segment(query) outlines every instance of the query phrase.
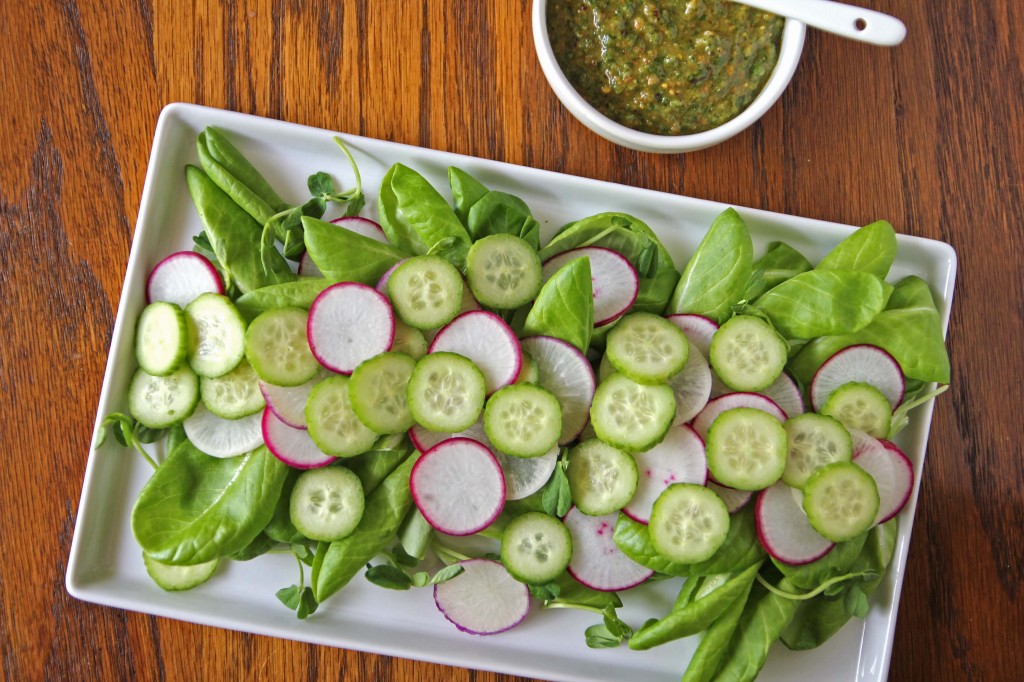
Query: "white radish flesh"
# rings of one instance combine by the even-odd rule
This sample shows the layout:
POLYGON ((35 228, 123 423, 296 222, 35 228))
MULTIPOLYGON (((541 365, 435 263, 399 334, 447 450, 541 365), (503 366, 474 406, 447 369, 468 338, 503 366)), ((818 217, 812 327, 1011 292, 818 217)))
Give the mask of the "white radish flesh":
POLYGON ((878 525, 891 519, 901 511, 909 499, 914 485, 914 474, 912 461, 897 447, 888 441, 877 441, 881 446, 861 449, 853 458, 853 462, 862 468, 875 480, 879 496, 879 508, 872 525, 878 525))
POLYGON ((414 466, 410 478, 410 489, 417 507, 433 528, 450 535, 467 535, 475 533, 489 526, 503 509, 505 498, 505 486, 503 472, 495 457, 487 447, 476 441, 465 438, 453 438, 444 441, 423 454, 414 466))
POLYGON ((321 365, 332 371, 343 374, 351 374, 361 362, 389 350, 394 340, 395 328, 394 314, 386 298, 372 288, 361 284, 347 282, 333 285, 324 290, 314 301, 309 312, 307 336, 311 350, 321 365))
POLYGON ((684 332, 690 342, 700 350, 705 359, 709 357, 711 341, 720 326, 709 318, 694 314, 674 314, 666 317, 684 332))
POLYGON ((459 354, 473 361, 483 374, 488 395, 516 380, 522 366, 522 351, 516 335, 501 317, 486 311, 478 310, 461 314, 439 331, 430 346, 429 352, 450 352, 459 354))
POLYGON ((814 411, 820 411, 834 390, 847 383, 858 382, 870 384, 879 390, 886 398, 893 410, 902 402, 905 388, 905 379, 898 363, 886 350, 870 345, 856 345, 840 350, 823 363, 812 379, 810 389, 810 397, 814 411))
POLYGON ((583 354, 569 343, 552 337, 538 336, 522 341, 522 350, 528 353, 538 368, 540 385, 553 393, 560 403, 562 410, 562 431, 558 445, 566 445, 577 437, 586 425, 589 418, 589 411, 597 387, 592 367, 583 354))
POLYGON ((761 544, 772 557, 782 562, 793 565, 800 565, 812 562, 824 556, 834 547, 834 543, 819 534, 811 525, 801 505, 801 496, 800 491, 780 482, 760 492, 755 511, 756 526, 761 544))
POLYGON ((673 390, 676 403, 676 413, 673 424, 685 424, 694 419, 706 406, 710 397, 712 385, 712 371, 705 357, 698 351, 692 342, 690 342, 690 351, 683 369, 675 375, 669 378, 667 383, 673 390))
POLYGON ((183 308, 202 293, 223 294, 225 290, 221 276, 211 262, 200 254, 189 251, 175 252, 161 261, 152 270, 147 281, 147 302, 165 301, 174 303, 183 308))
POLYGON ((542 277, 545 282, 561 268, 569 262, 581 257, 588 257, 590 261, 594 306, 594 326, 599 327, 612 323, 626 313, 634 303, 639 289, 639 279, 635 269, 628 260, 615 251, 600 247, 583 247, 564 252, 551 258, 543 264, 542 277))
POLYGON ((730 393, 711 400, 707 405, 693 421, 693 427, 701 437, 706 440, 708 431, 712 423, 721 413, 731 409, 740 408, 753 408, 762 410, 772 415, 781 423, 786 422, 786 415, 774 401, 760 394, 754 393, 730 393))
POLYGON ((278 417, 276 413, 268 407, 263 413, 262 422, 263 439, 272 454, 287 465, 300 469, 309 469, 323 467, 333 462, 336 458, 322 452, 315 443, 306 429, 293 427, 278 417))
POLYGON ((616 545, 613 536, 618 517, 617 513, 601 516, 587 516, 573 506, 563 520, 572 537, 573 555, 567 571, 581 584, 599 591, 617 591, 631 588, 647 580, 655 572, 630 559, 616 545))
POLYGON ((659 495, 672 484, 679 483, 707 484, 708 470, 704 443, 693 429, 685 425, 678 425, 670 428, 663 441, 649 450, 635 455, 639 474, 637 489, 629 503, 623 508, 623 512, 635 521, 645 524, 649 522, 652 508, 659 495))
POLYGON ((184 430, 190 442, 201 451, 213 457, 224 458, 236 456, 249 452, 263 444, 261 425, 262 413, 259 412, 236 420, 224 419, 207 410, 200 402, 191 416, 183 422, 184 430))
POLYGON ((528 587, 511 576, 501 563, 484 559, 471 559, 458 563, 465 570, 460 575, 434 586, 434 601, 439 611, 461 631, 476 635, 491 635, 506 631, 522 622, 529 612, 530 600, 528 587))
POLYGON ((296 387, 280 387, 260 380, 260 388, 268 407, 285 423, 295 428, 306 429, 305 407, 313 387, 328 374, 325 370, 306 383, 296 387))

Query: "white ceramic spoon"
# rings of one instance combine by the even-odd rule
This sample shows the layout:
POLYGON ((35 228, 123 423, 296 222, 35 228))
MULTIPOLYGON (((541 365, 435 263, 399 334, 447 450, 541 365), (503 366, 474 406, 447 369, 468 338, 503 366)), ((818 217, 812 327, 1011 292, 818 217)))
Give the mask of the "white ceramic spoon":
POLYGON ((858 41, 885 46, 894 46, 902 42, 906 34, 906 27, 899 19, 876 11, 860 8, 829 0, 732 0, 732 1, 800 21, 812 27, 858 41))

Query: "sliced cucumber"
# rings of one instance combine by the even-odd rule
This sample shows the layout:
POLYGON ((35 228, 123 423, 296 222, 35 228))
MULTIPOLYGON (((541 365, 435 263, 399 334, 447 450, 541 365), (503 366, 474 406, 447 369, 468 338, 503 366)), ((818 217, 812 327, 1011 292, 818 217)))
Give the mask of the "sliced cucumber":
POLYGON ((535 299, 542 285, 542 266, 536 250, 520 237, 510 234, 494 234, 476 241, 469 250, 467 258, 467 281, 472 292, 478 302, 491 308, 507 310, 518 308, 535 299))
POLYGON ((224 419, 238 419, 255 413, 265 408, 266 402, 260 388, 259 377, 248 362, 244 360, 235 369, 220 377, 201 377, 199 385, 201 398, 204 404, 211 412, 224 419))
POLYGON ((156 302, 148 305, 141 314, 137 324, 135 349, 139 367, 152 376, 167 376, 176 371, 186 359, 188 347, 188 330, 184 311, 174 303, 156 302))
POLYGON ((648 384, 664 382, 682 370, 686 362, 689 350, 689 344, 684 333, 670 321, 651 313, 639 312, 622 317, 608 335, 606 343, 606 356, 615 369, 635 381, 648 384))
POLYGON ((654 503, 648 528, 652 545, 659 554, 673 561, 681 563, 696 563, 710 558, 723 544, 728 536, 730 519, 726 505, 716 493, 703 486, 686 483, 678 483, 670 486, 662 492, 654 503))
POLYGON ((407 398, 409 380, 416 365, 416 360, 404 353, 387 352, 376 356, 360 364, 352 374, 349 389, 353 407, 360 420, 369 428, 379 434, 389 434, 407 431, 415 423, 409 408, 407 398))
POLYGON ((289 387, 298 386, 312 379, 321 367, 310 348, 307 337, 308 312, 298 308, 282 308, 264 311, 253 320, 245 334, 245 356, 261 379, 276 386, 289 387))
POLYGON ((409 258, 395 269, 388 282, 388 294, 395 311, 402 321, 416 329, 434 329, 450 322, 460 310, 462 303, 463 280, 461 275, 451 263, 439 256, 423 255, 409 258))
POLYGON ((834 542, 841 542, 852 539, 869 529, 873 523, 879 507, 880 500, 877 486, 872 476, 852 462, 837 462, 818 469, 808 480, 803 489, 803 508, 812 527, 826 538, 834 542))
POLYGON ((852 439, 848 430, 837 420, 825 415, 813 413, 805 413, 788 420, 784 426, 787 435, 788 449, 786 467, 781 479, 791 487, 802 488, 808 479, 819 467, 838 461, 850 461, 853 453, 852 439))
POLYGON ((306 471, 299 475, 291 492, 289 510, 291 522, 300 533, 309 539, 325 542, 332 542, 348 536, 355 530, 363 516, 365 505, 364 491, 359 477, 349 469, 338 465, 306 471))
POLYGON ((349 391, 350 379, 344 376, 333 376, 317 384, 310 393, 305 412, 309 435, 320 449, 326 454, 337 457, 351 457, 367 451, 373 446, 378 436, 375 432, 365 426, 354 411, 349 391))
POLYGON ((635 457, 596 438, 592 438, 582 442, 571 449, 568 456, 567 476, 573 501, 580 511, 591 516, 601 516, 620 510, 630 502, 638 486, 639 474, 635 457))
POLYGON ((821 409, 821 413, 835 418, 847 428, 862 431, 876 438, 887 438, 890 430, 893 413, 889 401, 881 391, 870 383, 852 382, 843 385, 833 391, 821 409))
POLYGON ((181 591, 191 589, 207 581, 214 573, 218 565, 219 559, 195 565, 173 565, 160 562, 143 552, 143 559, 146 570, 149 575, 158 586, 167 591, 181 591))
POLYGON ((405 353, 417 360, 426 355, 428 351, 428 345, 423 333, 419 330, 407 325, 397 318, 395 320, 395 331, 394 340, 391 347, 391 351, 405 353))
POLYGON ((621 374, 614 373, 598 386, 590 410, 591 420, 596 434, 602 441, 629 452, 638 452, 646 450, 660 442, 671 425, 675 412, 675 400, 673 390, 666 385, 647 385, 636 382, 621 374))
POLYGON ((708 431, 706 446, 709 470, 718 483, 741 490, 759 490, 769 487, 780 479, 786 467, 787 447, 787 436, 784 427, 774 416, 756 408, 734 408, 723 412, 715 419, 708 431))
POLYGON ((220 376, 234 369, 245 356, 245 338, 246 324, 244 318, 227 296, 211 293, 203 293, 184 308, 188 333, 188 359, 190 365, 197 375, 212 377, 220 376))
POLYGON ((129 413, 142 425, 152 429, 163 429, 181 422, 192 414, 199 401, 199 389, 197 375, 187 366, 183 365, 174 373, 165 377, 152 376, 141 369, 136 370, 129 387, 128 398, 129 413))
POLYGON ((767 321, 758 317, 740 315, 732 318, 722 325, 712 338, 709 354, 711 366, 722 381, 735 391, 755 392, 763 390, 772 384, 783 371, 788 355, 788 344, 767 321))
POLYGON ((538 384, 540 380, 540 374, 538 366, 526 352, 522 352, 522 360, 520 372, 515 382, 519 384, 527 383, 534 384, 538 384))
POLYGON ((534 384, 515 384, 498 390, 488 399, 484 412, 484 424, 487 435, 493 445, 504 454, 526 458, 537 457, 545 454, 557 445, 562 426, 561 417, 561 407, 556 397, 550 392, 534 384))
POLYGON ((447 433, 456 433, 466 430, 476 422, 483 408, 486 394, 484 375, 473 362, 461 355, 445 352, 436 352, 427 355, 418 361, 409 383, 407 399, 413 418, 428 430, 447 433))
POLYGON ((552 581, 564 572, 572 557, 572 537, 566 526, 554 516, 535 511, 522 514, 511 521, 504 530, 501 542, 501 560, 508 572, 519 581, 529 584, 542 584, 552 581))

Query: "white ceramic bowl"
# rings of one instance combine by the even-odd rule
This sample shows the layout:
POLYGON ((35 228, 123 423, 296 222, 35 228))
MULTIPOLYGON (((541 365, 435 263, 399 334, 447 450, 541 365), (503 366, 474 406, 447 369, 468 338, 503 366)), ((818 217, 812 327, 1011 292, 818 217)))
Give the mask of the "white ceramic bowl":
POLYGON ((547 0, 533 0, 532 27, 536 51, 543 71, 554 92, 571 113, 586 126, 599 135, 613 142, 636 150, 660 153, 679 153, 700 150, 727 140, 747 128, 762 116, 779 98, 791 79, 801 56, 807 27, 801 22, 790 19, 785 22, 777 64, 772 74, 760 93, 743 112, 720 126, 704 132, 673 136, 659 135, 637 131, 612 120, 593 107, 572 86, 561 69, 552 50, 547 29, 546 12, 547 0))

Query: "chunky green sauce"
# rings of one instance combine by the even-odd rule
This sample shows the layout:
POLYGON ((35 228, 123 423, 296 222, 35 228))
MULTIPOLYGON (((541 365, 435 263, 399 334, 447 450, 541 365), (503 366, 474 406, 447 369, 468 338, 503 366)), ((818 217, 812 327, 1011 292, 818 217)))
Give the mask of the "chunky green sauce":
POLYGON ((603 114, 631 128, 655 134, 674 135, 701 132, 718 126, 740 114, 761 91, 776 63, 784 20, 777 16, 723 0, 550 0, 547 13, 548 30, 555 55, 565 74, 580 94, 603 114))

